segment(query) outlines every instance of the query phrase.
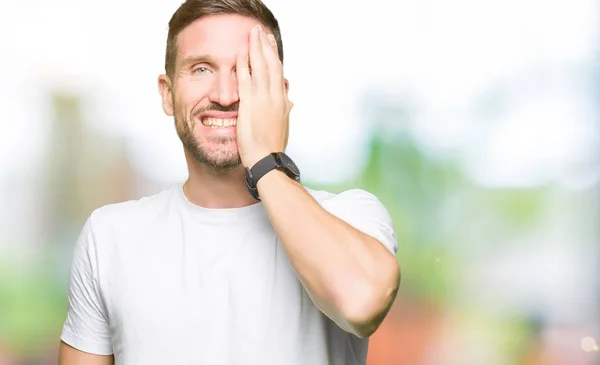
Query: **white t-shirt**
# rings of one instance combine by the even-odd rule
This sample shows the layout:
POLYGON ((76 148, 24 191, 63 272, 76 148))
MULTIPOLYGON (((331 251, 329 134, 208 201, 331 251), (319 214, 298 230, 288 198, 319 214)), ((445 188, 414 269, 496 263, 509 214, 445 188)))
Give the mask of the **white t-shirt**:
MULTIPOLYGON (((85 224, 77 241, 71 266, 67 316, 61 337, 64 342, 84 352, 105 355, 114 354, 116 364, 171 365, 197 364, 318 365, 365 364, 368 342, 342 330, 313 304, 288 260, 261 203, 234 209, 206 209, 190 203, 183 192, 181 183, 152 196, 102 207, 94 211, 85 224)), ((354 189, 336 195, 328 192, 306 189, 326 210, 380 241, 395 255, 397 244, 388 212, 376 197, 364 190, 354 189)))

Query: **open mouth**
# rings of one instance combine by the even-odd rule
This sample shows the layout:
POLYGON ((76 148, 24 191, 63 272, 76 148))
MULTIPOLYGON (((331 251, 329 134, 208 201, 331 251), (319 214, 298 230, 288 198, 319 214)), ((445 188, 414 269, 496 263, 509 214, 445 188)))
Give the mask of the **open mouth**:
POLYGON ((237 119, 235 118, 228 119, 214 118, 210 117, 212 118, 203 118, 202 117, 201 122, 204 126, 212 128, 218 128, 235 127, 237 119))

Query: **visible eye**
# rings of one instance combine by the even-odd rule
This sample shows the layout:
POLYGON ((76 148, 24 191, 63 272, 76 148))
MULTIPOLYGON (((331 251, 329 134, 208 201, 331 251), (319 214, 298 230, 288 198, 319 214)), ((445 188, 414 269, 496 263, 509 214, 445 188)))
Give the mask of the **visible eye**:
POLYGON ((206 67, 198 67, 194 69, 193 69, 192 73, 195 74, 205 74, 211 71, 206 67))

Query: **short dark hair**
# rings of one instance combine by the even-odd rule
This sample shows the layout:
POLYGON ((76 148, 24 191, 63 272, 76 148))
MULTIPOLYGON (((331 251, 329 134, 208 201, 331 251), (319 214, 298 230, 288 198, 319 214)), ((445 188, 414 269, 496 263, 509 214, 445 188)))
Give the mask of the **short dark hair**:
POLYGON ((185 28, 198 19, 206 16, 220 14, 233 14, 245 16, 255 19, 270 30, 274 36, 276 40, 278 48, 279 58, 283 63, 283 48, 280 29, 278 22, 273 14, 261 0, 186 0, 176 11, 170 19, 167 41, 165 61, 165 71, 171 78, 174 74, 177 55, 177 42, 178 36, 185 28))

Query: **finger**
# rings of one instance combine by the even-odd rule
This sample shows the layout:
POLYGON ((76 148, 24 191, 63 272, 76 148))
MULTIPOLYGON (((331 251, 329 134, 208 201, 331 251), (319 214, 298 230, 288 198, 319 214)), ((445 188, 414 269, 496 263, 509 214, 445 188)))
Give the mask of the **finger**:
POLYGON ((282 86, 282 90, 284 94, 284 95, 286 99, 288 95, 288 91, 285 79, 283 77, 283 67, 279 54, 278 45, 274 35, 271 34, 269 39, 271 43, 273 51, 277 59, 280 64, 281 70, 281 77, 283 85, 282 86))
POLYGON ((269 34, 267 37, 268 40, 272 50, 276 57, 279 59, 278 47, 277 42, 274 35, 273 34, 269 34))
POLYGON ((246 98, 250 96, 252 89, 252 78, 250 74, 249 61, 247 53, 239 53, 236 60, 236 70, 238 86, 238 92, 240 100, 244 100, 246 98))
POLYGON ((267 66, 265 60, 263 50, 261 37, 263 32, 261 27, 258 25, 252 29, 250 36, 250 65, 252 69, 252 84, 255 89, 262 90, 266 90, 269 86, 267 66))
POLYGON ((269 73, 269 77, 270 83, 269 88, 271 92, 275 95, 281 95, 283 91, 283 77, 282 66, 277 54, 277 46, 275 38, 272 34, 269 34, 263 42, 263 48, 265 59, 269 73))

